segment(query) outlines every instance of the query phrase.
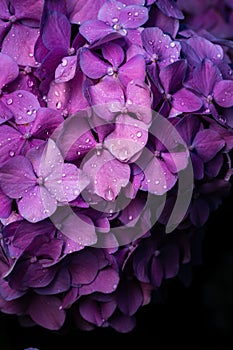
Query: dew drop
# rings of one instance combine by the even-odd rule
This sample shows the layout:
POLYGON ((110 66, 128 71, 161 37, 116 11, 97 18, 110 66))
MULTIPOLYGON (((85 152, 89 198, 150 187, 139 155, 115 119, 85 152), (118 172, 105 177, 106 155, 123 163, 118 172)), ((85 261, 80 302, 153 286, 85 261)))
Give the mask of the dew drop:
POLYGON ((163 185, 163 188, 166 189, 167 189, 167 185, 163 185))
POLYGON ((149 45, 153 45, 154 44, 154 40, 150 40, 148 41, 149 45))
POLYGON ((14 101, 10 98, 6 101, 7 105, 11 105, 13 102, 14 101))
POLYGON ((22 93, 18 93, 17 95, 20 99, 21 97, 22 99, 23 95, 22 93))
POLYGON ((90 139, 88 138, 84 141, 87 143, 91 142, 90 141, 90 139))
POLYGON ((33 110, 28 110, 27 113, 27 115, 31 116, 33 112, 31 111, 33 110))
POLYGON ((156 180, 155 183, 157 185, 159 185, 160 181, 158 180, 156 180))
POLYGON ((29 53, 29 57, 33 57, 33 53, 29 53))
POLYGON ((10 157, 14 157, 15 153, 14 151, 10 151, 9 153, 10 157))
POLYGON ((32 80, 28 80, 27 84, 30 89, 34 84, 32 80))
POLYGON ((66 67, 68 63, 67 59, 63 58, 62 61, 61 65, 62 67, 66 67))
POLYGON ((109 187, 108 188, 105 192, 105 196, 104 196, 106 200, 111 201, 113 201, 114 197, 114 193, 112 189, 109 187))
POLYGON ((111 21, 114 23, 116 23, 120 20, 116 17, 115 17, 111 19, 113 20, 111 21))
POLYGON ((61 109, 61 102, 59 100, 56 104, 56 106, 57 110, 61 109))
POLYGON ((54 92, 55 96, 59 97, 57 96, 59 96, 59 92, 57 91, 54 92))
POLYGON ((139 139, 142 135, 142 132, 138 131, 140 132, 136 132, 138 133, 136 134, 139 139))
POLYGON ((171 42, 170 45, 170 47, 174 48, 175 46, 175 42, 171 42))
POLYGON ((137 12, 135 12, 134 15, 136 17, 140 14, 137 12))
POLYGON ((131 221, 133 218, 133 216, 131 215, 127 218, 131 221))

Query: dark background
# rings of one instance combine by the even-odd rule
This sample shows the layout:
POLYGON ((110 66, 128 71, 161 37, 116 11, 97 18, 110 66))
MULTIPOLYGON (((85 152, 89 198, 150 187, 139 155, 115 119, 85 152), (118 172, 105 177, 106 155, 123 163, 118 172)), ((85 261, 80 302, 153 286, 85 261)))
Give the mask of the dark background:
POLYGON ((167 282, 163 289, 163 294, 166 295, 160 303, 143 307, 137 314, 137 326, 130 334, 119 334, 110 329, 100 329, 90 332, 73 331, 68 334, 62 335, 57 332, 50 332, 39 327, 27 328, 20 327, 16 317, 8 315, 0 315, 0 350, 22 350, 28 347, 36 347, 41 350, 60 349, 77 349, 84 345, 88 347, 93 344, 103 347, 117 345, 123 346, 126 341, 132 346, 137 345, 142 341, 146 347, 152 344, 154 348, 158 348, 162 345, 170 344, 175 345, 186 345, 191 346, 197 344, 205 344, 210 348, 217 344, 225 345, 230 344, 227 348, 231 348, 233 335, 233 228, 232 224, 233 216, 233 197, 232 192, 229 197, 224 199, 223 205, 215 212, 211 216, 206 229, 203 242, 202 264, 192 268, 193 276, 190 287, 186 287, 176 278, 167 282))

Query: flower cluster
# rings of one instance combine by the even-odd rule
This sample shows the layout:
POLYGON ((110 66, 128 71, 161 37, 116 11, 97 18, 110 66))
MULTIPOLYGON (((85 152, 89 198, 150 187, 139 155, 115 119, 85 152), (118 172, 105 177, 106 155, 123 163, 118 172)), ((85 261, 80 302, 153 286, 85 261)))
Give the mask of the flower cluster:
POLYGON ((233 77, 231 63, 233 45, 232 40, 233 10, 232 1, 195 1, 190 5, 187 1, 161 0, 57 0, 3 0, 0 6, 0 222, 1 235, 0 256, 0 308, 2 312, 18 315, 24 325, 37 324, 51 330, 61 329, 67 319, 81 329, 90 330, 96 327, 111 327, 120 332, 129 332, 135 325, 135 314, 140 307, 150 302, 152 293, 158 290, 164 280, 176 276, 184 264, 192 262, 192 244, 212 211, 216 210, 230 189, 231 167, 231 151, 233 147, 233 77))

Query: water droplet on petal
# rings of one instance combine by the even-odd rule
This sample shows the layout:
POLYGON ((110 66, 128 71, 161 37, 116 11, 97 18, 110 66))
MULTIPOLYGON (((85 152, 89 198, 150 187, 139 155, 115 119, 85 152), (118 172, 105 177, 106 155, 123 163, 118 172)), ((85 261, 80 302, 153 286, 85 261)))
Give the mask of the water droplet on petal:
POLYGON ((30 89, 34 84, 32 80, 28 80, 27 84, 30 89))
POLYGON ((9 153, 10 157, 14 157, 15 153, 14 151, 10 151, 9 153))
POLYGON ((63 58, 62 61, 61 65, 62 67, 66 67, 68 63, 67 59, 63 58))
POLYGON ((136 17, 140 14, 137 12, 135 12, 134 15, 136 17))
POLYGON ((170 47, 174 48, 175 46, 175 42, 171 42, 170 45, 170 47))
POLYGON ((109 201, 113 201, 114 197, 114 192, 113 191, 109 186, 108 188, 105 192, 105 196, 104 194, 105 199, 109 201))
POLYGON ((29 53, 29 57, 33 57, 33 53, 29 53))
POLYGON ((61 109, 61 102, 59 101, 56 103, 56 107, 58 110, 61 109))
POLYGON ((10 98, 6 101, 7 105, 11 105, 13 102, 14 101, 10 98))
POLYGON ((115 23, 116 23, 120 20, 118 18, 114 17, 113 19, 112 17, 112 22, 115 23))
POLYGON ((159 185, 160 181, 158 180, 156 180, 155 183, 157 185, 159 185))
POLYGON ((136 134, 139 139, 142 135, 142 132, 138 131, 140 132, 136 132, 138 133, 136 134))
POLYGON ((20 99, 21 97, 22 99, 23 95, 22 93, 18 93, 17 95, 20 99))
POLYGON ((133 216, 131 215, 127 218, 131 221, 133 218, 133 216))

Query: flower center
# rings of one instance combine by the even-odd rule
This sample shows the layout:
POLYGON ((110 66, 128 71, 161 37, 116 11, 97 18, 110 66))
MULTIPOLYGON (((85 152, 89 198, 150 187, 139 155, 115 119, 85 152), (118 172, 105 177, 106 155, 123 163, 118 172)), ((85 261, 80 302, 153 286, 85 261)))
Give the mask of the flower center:
POLYGON ((12 23, 16 22, 17 19, 15 15, 11 15, 9 18, 9 21, 12 23))
POLYGON ((37 179, 37 183, 39 186, 43 186, 44 184, 44 178, 41 176, 40 175, 37 179))
POLYGON ((208 95, 206 98, 206 99, 209 104, 212 103, 213 98, 212 95, 208 95))

